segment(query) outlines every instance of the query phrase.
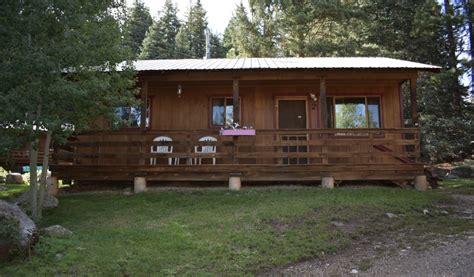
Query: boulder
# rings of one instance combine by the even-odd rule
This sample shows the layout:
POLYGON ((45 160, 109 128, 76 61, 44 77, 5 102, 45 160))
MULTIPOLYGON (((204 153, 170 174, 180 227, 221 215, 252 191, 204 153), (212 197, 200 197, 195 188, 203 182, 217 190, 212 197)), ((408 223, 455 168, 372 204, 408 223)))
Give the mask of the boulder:
POLYGON ((471 178, 471 177, 473 173, 473 169, 468 165, 461 165, 463 166, 459 166, 451 170, 451 171, 448 176, 449 179, 466 178, 471 178))
POLYGON ((52 225, 54 226, 50 226, 41 230, 45 235, 59 237, 68 237, 72 235, 74 233, 60 225, 52 225))
MULTIPOLYGON (((30 203, 31 199, 31 191, 29 190, 21 195, 16 199, 15 204, 19 206, 24 210, 27 211, 31 211, 30 203)), ((58 199, 51 195, 45 192, 44 197, 43 208, 56 208, 58 207, 59 203, 58 199)))
POLYGON ((11 184, 22 184, 24 183, 23 176, 21 174, 17 173, 11 173, 6 176, 6 183, 11 184))
POLYGON ((26 253, 37 240, 37 229, 35 224, 19 207, 4 200, 0 200, 0 219, 3 223, 0 227, 0 260, 8 258, 8 257, 12 250, 18 250, 23 253, 26 253))

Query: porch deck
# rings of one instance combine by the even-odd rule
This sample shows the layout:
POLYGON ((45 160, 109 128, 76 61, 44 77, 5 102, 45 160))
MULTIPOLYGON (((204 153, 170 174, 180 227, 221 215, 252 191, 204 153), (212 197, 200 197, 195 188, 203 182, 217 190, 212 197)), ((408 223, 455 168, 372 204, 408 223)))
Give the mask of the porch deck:
POLYGON ((314 181, 330 175, 337 180, 413 180, 415 176, 423 174, 423 165, 419 163, 420 149, 418 128, 404 128, 402 129, 318 129, 256 130, 256 135, 235 137, 219 136, 219 130, 173 131, 169 130, 153 131, 116 131, 85 134, 77 137, 66 146, 56 150, 51 168, 54 176, 66 180, 89 181, 130 181, 137 176, 145 177, 151 181, 227 181, 230 175, 239 175, 243 181, 314 181), (151 146, 162 146, 173 147, 172 153, 151 153, 151 146), (216 153, 197 153, 196 149, 203 146, 216 146, 216 153), (217 142, 197 142, 202 136, 215 136, 217 142), (153 142, 154 137, 167 136, 174 140, 170 142, 153 142), (177 159, 177 165, 169 165, 169 158, 177 159), (156 165, 151 165, 151 158, 156 158, 156 165), (197 159, 201 159, 202 164, 196 164, 197 159), (217 164, 211 164, 214 157, 217 164))

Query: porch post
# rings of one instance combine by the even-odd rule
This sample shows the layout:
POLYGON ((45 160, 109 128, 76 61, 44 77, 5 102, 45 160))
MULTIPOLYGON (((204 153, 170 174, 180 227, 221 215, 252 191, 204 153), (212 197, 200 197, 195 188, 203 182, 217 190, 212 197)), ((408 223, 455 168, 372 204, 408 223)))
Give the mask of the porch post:
POLYGON ((240 124, 240 111, 239 92, 239 81, 238 79, 234 79, 233 82, 233 122, 236 123, 240 124))
POLYGON ((328 128, 327 119, 327 115, 326 86, 326 78, 321 76, 320 81, 320 86, 319 105, 319 109, 321 125, 320 126, 325 129, 328 128))
POLYGON ((140 129, 143 131, 147 130, 146 129, 147 109, 148 89, 148 82, 147 80, 143 80, 141 84, 141 110, 140 125, 140 129))
POLYGON ((411 113, 411 117, 413 126, 417 126, 418 124, 417 102, 417 89, 416 78, 411 78, 410 81, 410 93, 411 113))

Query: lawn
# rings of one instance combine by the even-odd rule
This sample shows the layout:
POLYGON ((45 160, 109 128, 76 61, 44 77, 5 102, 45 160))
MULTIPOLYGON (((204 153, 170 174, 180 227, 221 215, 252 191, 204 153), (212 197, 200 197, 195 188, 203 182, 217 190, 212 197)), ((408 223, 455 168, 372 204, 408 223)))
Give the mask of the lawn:
POLYGON ((8 189, 4 191, 0 191, 0 199, 12 200, 28 190, 29 186, 26 184, 5 184, 7 185, 2 185, 4 186, 8 189))
POLYGON ((169 191, 127 196, 117 193, 90 193, 61 196, 59 208, 47 212, 41 226, 60 224, 73 231, 74 235, 69 238, 42 237, 31 259, 16 259, 8 264, 0 265, 0 275, 139 275, 250 275, 270 267, 330 254, 350 245, 352 237, 334 226, 331 222, 337 221, 343 223, 358 222, 361 235, 384 235, 388 232, 400 230, 408 226, 420 232, 434 232, 455 233, 474 228, 472 223, 436 212, 432 203, 449 200, 448 194, 437 191, 422 193, 408 189, 374 187, 356 188, 349 187, 329 190, 314 187, 251 188, 236 192, 221 190, 169 191), (405 215, 394 219, 387 219, 386 212, 405 215), (422 209, 430 209, 433 216, 425 216, 422 209))

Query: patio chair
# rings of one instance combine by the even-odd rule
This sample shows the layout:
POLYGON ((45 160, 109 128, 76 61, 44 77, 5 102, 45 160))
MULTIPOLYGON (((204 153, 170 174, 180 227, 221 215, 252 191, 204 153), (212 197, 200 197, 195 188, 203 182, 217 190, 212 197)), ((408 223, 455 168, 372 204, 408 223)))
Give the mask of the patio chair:
MULTIPOLYGON (((211 153, 216 153, 216 146, 208 146, 203 145, 199 146, 195 146, 194 152, 197 153, 208 153, 213 154, 211 153)), ((218 140, 214 137, 210 136, 204 136, 206 137, 202 137, 197 141, 202 142, 207 142, 205 141, 214 142, 218 140)), ((198 164, 201 165, 201 159, 203 158, 194 158, 194 164, 198 164)), ((213 165, 217 164, 216 163, 216 159, 214 156, 212 159, 213 165)))
MULTIPOLYGON (((151 146, 151 153, 172 153, 173 151, 173 146, 151 146)), ((169 137, 165 136, 159 136, 152 140, 155 142, 162 142, 166 141, 170 142, 173 140, 169 137)), ((168 158, 168 164, 171 165, 178 165, 179 163, 179 158, 168 158)), ((156 165, 156 157, 152 157, 151 159, 150 157, 150 164, 152 165, 156 165)))

